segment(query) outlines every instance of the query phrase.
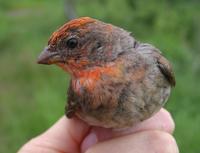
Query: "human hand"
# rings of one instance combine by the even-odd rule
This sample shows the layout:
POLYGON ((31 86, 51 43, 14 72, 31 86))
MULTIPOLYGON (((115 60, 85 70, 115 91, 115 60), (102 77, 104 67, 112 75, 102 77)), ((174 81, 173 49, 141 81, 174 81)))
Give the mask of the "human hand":
POLYGON ((140 153, 179 153, 178 148, 176 143, 172 135, 174 128, 174 123, 169 113, 166 110, 162 109, 159 112, 149 119, 142 122, 129 129, 108 129, 90 126, 84 122, 76 118, 72 119, 68 119, 65 117, 63 117, 48 130, 42 134, 31 140, 27 143, 20 149, 18 153, 82 153, 121 153, 133 153, 131 152, 140 153))

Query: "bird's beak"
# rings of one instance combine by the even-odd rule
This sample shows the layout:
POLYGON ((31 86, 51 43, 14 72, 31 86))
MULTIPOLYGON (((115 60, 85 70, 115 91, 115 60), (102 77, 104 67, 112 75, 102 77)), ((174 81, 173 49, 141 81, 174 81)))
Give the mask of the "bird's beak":
POLYGON ((61 57, 58 52, 55 52, 54 50, 54 52, 49 49, 49 47, 46 47, 41 53, 38 58, 37 63, 40 64, 46 64, 48 65, 61 62, 62 61, 61 57))

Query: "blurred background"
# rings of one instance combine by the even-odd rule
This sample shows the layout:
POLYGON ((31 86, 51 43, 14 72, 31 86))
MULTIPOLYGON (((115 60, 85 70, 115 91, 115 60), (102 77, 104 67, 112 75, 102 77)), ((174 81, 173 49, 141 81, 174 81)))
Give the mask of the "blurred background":
POLYGON ((70 0, 47 0, 0 0, 0 152, 5 153, 9 153, 16 152, 21 145, 31 138, 37 135, 45 130, 55 122, 58 118, 64 114, 64 107, 66 100, 66 92, 69 80, 69 76, 60 69, 54 66, 47 66, 35 64, 37 57, 47 43, 47 41, 52 32, 71 18, 83 16, 90 16, 121 27, 132 32, 137 39, 143 42, 148 42, 153 44, 160 49, 163 53, 173 64, 175 72, 177 83, 167 104, 165 107, 171 112, 175 120, 176 125, 176 129, 174 134, 180 149, 180 153, 196 153, 200 151, 200 78, 200 1, 196 0, 150 0, 70 0))

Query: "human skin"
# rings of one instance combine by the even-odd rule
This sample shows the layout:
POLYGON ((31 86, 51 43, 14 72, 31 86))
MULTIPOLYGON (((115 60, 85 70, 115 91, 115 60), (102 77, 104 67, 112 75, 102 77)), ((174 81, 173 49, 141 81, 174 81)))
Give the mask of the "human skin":
POLYGON ((122 153, 120 152, 127 153, 179 153, 178 148, 175 140, 172 135, 175 126, 172 118, 170 114, 165 109, 161 109, 159 112, 152 117, 128 129, 118 129, 116 130, 90 126, 84 122, 77 118, 69 119, 63 117, 60 119, 51 127, 45 132, 27 142, 17 153, 79 153, 122 153))

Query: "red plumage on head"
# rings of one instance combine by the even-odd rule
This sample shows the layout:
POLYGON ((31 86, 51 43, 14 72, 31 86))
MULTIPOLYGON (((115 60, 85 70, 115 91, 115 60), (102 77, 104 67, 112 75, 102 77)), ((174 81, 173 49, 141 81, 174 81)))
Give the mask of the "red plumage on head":
POLYGON ((69 29, 74 29, 79 28, 85 25, 86 24, 91 23, 96 21, 96 20, 89 17, 83 17, 81 18, 75 19, 68 22, 62 26, 56 31, 53 33, 48 42, 48 44, 54 45, 57 41, 59 39, 61 39, 67 36, 68 33, 67 33, 69 29))

